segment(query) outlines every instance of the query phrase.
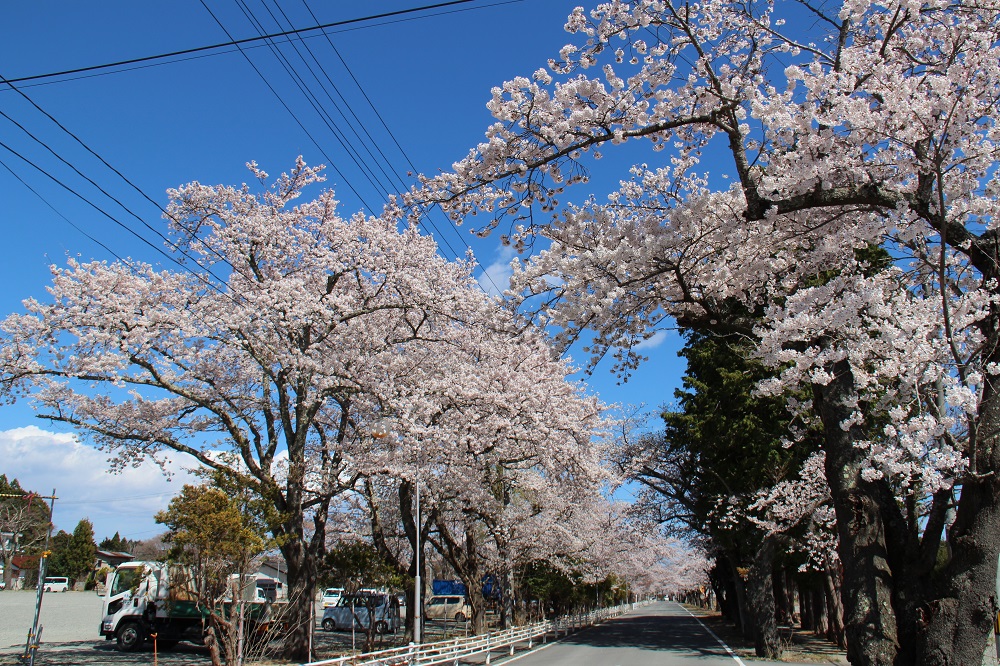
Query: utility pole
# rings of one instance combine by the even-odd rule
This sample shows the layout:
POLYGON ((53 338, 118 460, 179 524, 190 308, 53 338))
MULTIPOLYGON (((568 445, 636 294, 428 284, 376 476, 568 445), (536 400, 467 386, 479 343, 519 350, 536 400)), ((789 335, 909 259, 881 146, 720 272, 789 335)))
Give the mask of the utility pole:
POLYGON ((50 496, 40 496, 33 493, 9 494, 0 494, 0 497, 14 497, 32 499, 36 497, 50 500, 50 508, 49 517, 44 548, 39 561, 38 580, 33 623, 28 635, 24 653, 20 659, 21 663, 30 666, 34 666, 35 657, 40 641, 41 628, 39 624, 40 613, 44 591, 44 583, 47 565, 47 559, 50 553, 49 546, 54 516, 54 501, 57 499, 54 488, 50 496))

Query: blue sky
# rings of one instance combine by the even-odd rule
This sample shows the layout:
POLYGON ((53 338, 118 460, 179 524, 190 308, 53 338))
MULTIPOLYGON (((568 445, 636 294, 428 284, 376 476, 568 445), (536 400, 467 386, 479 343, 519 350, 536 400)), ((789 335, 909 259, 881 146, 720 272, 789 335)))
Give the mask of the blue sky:
MULTIPOLYGON (((411 182, 406 173, 445 170, 480 140, 491 119, 485 108, 492 86, 538 69, 570 39, 562 27, 576 0, 475 1, 467 4, 353 24, 310 36, 297 52, 284 43, 280 49, 315 95, 312 104, 274 54, 259 43, 241 52, 233 48, 136 66, 17 83, 29 100, 0 84, 0 171, 0 222, 7 242, 0 271, 0 314, 16 312, 25 297, 45 298, 49 264, 63 264, 67 256, 114 260, 113 254, 169 266, 152 246, 163 246, 150 228, 163 228, 157 205, 166 205, 165 189, 189 182, 236 184, 249 179, 244 163, 253 160, 273 175, 290 168, 301 153, 310 164, 331 164, 326 185, 336 191, 344 213, 380 209, 386 195, 411 182), (92 206, 22 160, 23 156, 90 201, 92 206), (132 182, 131 186, 80 145, 78 139, 132 182), (98 185, 91 184, 54 155, 51 149, 98 185), (76 137, 67 133, 33 105, 40 107, 76 137)), ((296 28, 419 7, 431 2, 392 0, 376 3, 340 3, 288 0, 177 0, 167 2, 37 0, 6 5, 0 31, 0 76, 11 80, 258 36, 247 11, 270 33, 296 28)), ((117 531, 135 539, 157 533, 152 517, 184 481, 183 458, 173 463, 180 475, 168 484, 152 466, 109 477, 103 454, 72 440, 64 428, 35 419, 26 403, 0 407, 0 471, 39 491, 57 490, 56 525, 69 531, 82 516, 93 520, 99 538, 117 531)), ((676 358, 677 339, 672 333, 649 347, 651 359, 624 387, 603 367, 587 382, 606 402, 654 407, 670 399, 683 367, 676 358)), ((467 243, 500 283, 512 254, 493 236, 482 241, 438 216, 433 219, 444 256, 462 255, 467 243)), ((611 187, 625 172, 622 164, 606 158, 590 189, 570 193, 576 200, 611 187)))

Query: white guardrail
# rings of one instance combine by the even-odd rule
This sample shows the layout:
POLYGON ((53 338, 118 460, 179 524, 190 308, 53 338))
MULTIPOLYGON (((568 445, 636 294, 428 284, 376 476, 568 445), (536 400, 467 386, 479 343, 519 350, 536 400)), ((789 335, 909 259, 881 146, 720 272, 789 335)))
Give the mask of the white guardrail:
POLYGON ((490 665, 493 651, 505 650, 513 657, 517 644, 525 644, 530 651, 536 642, 545 643, 549 637, 558 638, 583 628, 620 615, 642 604, 625 604, 615 607, 600 609, 582 614, 574 614, 502 631, 417 645, 412 643, 406 646, 312 662, 302 666, 428 666, 442 664, 459 665, 462 658, 485 653, 485 664, 490 665))

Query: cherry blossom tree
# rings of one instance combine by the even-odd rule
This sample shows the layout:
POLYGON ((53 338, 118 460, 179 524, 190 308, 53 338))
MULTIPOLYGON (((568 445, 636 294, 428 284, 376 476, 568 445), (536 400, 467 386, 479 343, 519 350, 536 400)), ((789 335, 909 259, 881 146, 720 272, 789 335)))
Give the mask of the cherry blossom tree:
POLYGON ((533 328, 519 329, 498 325, 466 327, 460 343, 427 355, 410 354, 427 362, 412 362, 407 372, 407 384, 396 382, 396 393, 384 395, 386 434, 366 465, 369 472, 363 490, 370 514, 372 534, 378 548, 412 576, 416 575, 417 519, 421 520, 421 542, 429 540, 461 577, 470 591, 474 630, 483 630, 484 606, 479 582, 487 572, 505 580, 528 551, 541 558, 551 523, 577 495, 597 492, 604 477, 595 440, 602 432, 601 404, 568 378, 574 370, 567 362, 555 359, 546 339, 533 328), (389 535, 404 535, 408 548, 393 546, 389 535), (421 493, 421 516, 415 515, 415 496, 418 485, 421 493))
MULTIPOLYGON (((296 203, 304 187, 321 180, 320 170, 298 161, 294 170, 277 178, 269 188, 210 186, 193 183, 170 192, 169 219, 173 246, 184 269, 162 270, 134 262, 82 262, 72 258, 64 268, 54 267, 49 300, 26 300, 26 313, 11 315, 3 323, 0 387, 6 400, 29 396, 40 417, 68 424, 112 456, 117 468, 178 453, 250 489, 268 504, 267 526, 286 560, 291 604, 289 657, 306 660, 318 563, 326 545, 326 523, 333 502, 354 485, 375 446, 369 426, 390 386, 408 381, 410 344, 447 345, 460 343, 448 336, 477 323, 487 308, 466 264, 445 262, 431 241, 411 226, 399 232, 400 214, 390 206, 381 217, 340 217, 333 192, 325 191, 312 201, 296 203)), ((254 175, 264 184, 268 175, 251 164, 254 175)))
POLYGON ((650 594, 699 589, 707 584, 710 564, 703 550, 694 543, 664 534, 661 525, 629 503, 600 497, 578 507, 570 516, 565 528, 576 535, 576 550, 567 557, 563 565, 567 569, 574 567, 590 582, 600 581, 609 576, 625 581, 632 592, 650 594))
POLYGON ((603 3, 590 13, 576 9, 566 26, 580 41, 565 47, 547 68, 495 88, 489 107, 497 119, 484 141, 448 173, 425 179, 407 200, 417 208, 427 202, 443 204, 457 220, 485 213, 485 232, 512 215, 512 240, 523 248, 540 234, 548 245, 515 275, 515 292, 531 296, 567 345, 591 328, 595 359, 618 348, 618 370, 626 372, 641 360, 634 346, 673 318, 685 326, 743 334, 761 343, 761 358, 787 370, 779 388, 806 387, 823 425, 826 473, 837 518, 850 660, 856 664, 979 663, 997 609, 993 591, 1000 545, 1000 448, 997 437, 1000 409, 995 374, 1000 365, 999 263, 994 218, 998 185, 997 155, 998 9, 974 3, 845 2, 832 9, 807 3, 733 3, 713 0, 695 5, 643 0, 603 3), (566 186, 585 181, 601 152, 641 139, 663 155, 661 166, 639 165, 606 203, 560 204, 566 186), (894 490, 918 485, 929 503, 924 527, 915 533, 894 490), (886 246, 896 265, 877 273, 861 255, 870 246, 886 246), (724 154, 732 186, 697 169, 724 154), (730 317, 734 303, 768 315, 756 325, 730 317), (946 538, 951 556, 938 572, 926 562, 946 538), (952 488, 959 489, 955 522, 944 530, 952 488))

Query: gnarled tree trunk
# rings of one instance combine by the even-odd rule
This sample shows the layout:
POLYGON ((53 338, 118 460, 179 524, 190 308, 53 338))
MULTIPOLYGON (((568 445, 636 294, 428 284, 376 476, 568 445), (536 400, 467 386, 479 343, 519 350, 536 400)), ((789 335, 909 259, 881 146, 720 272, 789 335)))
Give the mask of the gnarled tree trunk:
POLYGON ((753 619, 755 651, 756 656, 769 659, 780 659, 782 650, 777 630, 773 581, 773 565, 775 549, 775 538, 769 535, 762 542, 748 573, 747 584, 748 606, 753 619))
POLYGON ((824 426, 824 448, 826 452, 826 471, 837 519, 840 558, 844 566, 843 596, 848 659, 853 666, 893 666, 898 652, 896 612, 893 607, 893 574, 888 564, 887 546, 878 497, 860 476, 866 464, 863 455, 853 444, 863 438, 855 426, 845 430, 842 426, 857 409, 858 398, 849 361, 841 360, 830 369, 832 378, 828 384, 814 386, 815 404, 824 426))

